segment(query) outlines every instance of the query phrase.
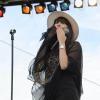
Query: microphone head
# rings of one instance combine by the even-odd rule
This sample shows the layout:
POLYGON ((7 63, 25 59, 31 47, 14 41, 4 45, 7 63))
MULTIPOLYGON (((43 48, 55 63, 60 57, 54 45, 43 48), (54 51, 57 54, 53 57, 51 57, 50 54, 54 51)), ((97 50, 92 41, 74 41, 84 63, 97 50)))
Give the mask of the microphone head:
POLYGON ((67 39, 70 35, 70 30, 67 28, 64 29, 65 35, 66 37, 67 35, 67 39))

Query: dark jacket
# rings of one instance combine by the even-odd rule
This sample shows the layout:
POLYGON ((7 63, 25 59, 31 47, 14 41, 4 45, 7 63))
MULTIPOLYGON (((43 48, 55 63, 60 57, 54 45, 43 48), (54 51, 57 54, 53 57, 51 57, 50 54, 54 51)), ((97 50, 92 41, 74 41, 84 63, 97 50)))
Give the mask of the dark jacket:
MULTIPOLYGON (((68 63, 69 61, 68 68, 64 71, 68 71, 71 75, 72 73, 74 77, 73 78, 75 82, 79 95, 80 98, 83 91, 82 86, 82 76, 83 62, 82 49, 80 43, 76 41, 72 42, 71 44, 67 45, 66 46, 66 52, 68 56, 68 63)), ((43 60, 44 55, 47 54, 47 49, 45 44, 42 44, 42 45, 37 55, 39 56, 35 58, 38 58, 36 59, 34 64, 35 66, 35 72, 37 70, 37 66, 36 65, 42 60, 43 60), (41 50, 41 54, 40 52, 41 50)))

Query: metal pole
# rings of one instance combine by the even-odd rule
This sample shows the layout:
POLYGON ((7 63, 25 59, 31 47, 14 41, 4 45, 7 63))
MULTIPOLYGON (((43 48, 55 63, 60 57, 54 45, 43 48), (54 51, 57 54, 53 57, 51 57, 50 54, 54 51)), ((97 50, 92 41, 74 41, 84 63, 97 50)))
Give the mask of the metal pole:
POLYGON ((13 100, 13 67, 14 55, 14 47, 13 44, 14 46, 13 40, 14 42, 14 35, 16 32, 16 30, 14 29, 12 30, 11 28, 10 32, 11 36, 11 100, 13 100))

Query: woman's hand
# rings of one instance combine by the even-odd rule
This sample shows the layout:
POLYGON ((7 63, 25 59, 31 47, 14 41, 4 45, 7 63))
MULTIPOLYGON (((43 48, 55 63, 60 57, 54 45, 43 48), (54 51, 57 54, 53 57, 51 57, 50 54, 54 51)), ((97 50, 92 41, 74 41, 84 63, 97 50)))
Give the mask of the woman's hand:
POLYGON ((64 44, 66 40, 65 32, 64 31, 65 26, 66 27, 64 23, 63 25, 60 21, 59 23, 55 24, 57 36, 58 40, 60 44, 64 44))
MULTIPOLYGON (((61 23, 60 21, 59 23, 55 24, 57 36, 59 43, 59 44, 63 44, 65 47, 66 36, 65 35, 64 28, 66 28, 66 25, 61 23)), ((68 65, 68 57, 66 52, 66 48, 64 49, 59 49, 59 59, 61 70, 63 70, 67 69, 68 65)))

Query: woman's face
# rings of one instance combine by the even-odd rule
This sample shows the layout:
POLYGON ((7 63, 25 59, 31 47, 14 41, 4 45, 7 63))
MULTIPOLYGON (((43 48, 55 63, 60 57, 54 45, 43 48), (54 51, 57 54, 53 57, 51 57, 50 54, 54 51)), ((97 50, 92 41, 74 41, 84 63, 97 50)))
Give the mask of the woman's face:
POLYGON ((59 18, 58 18, 55 20, 50 33, 47 35, 50 37, 54 36, 56 32, 57 27, 59 27, 59 26, 63 29, 65 33, 69 33, 69 29, 67 24, 66 19, 65 19, 61 17, 59 18))
POLYGON ((66 24, 59 21, 59 22, 54 24, 55 27, 61 27, 64 31, 65 33, 67 28, 68 30, 68 25, 66 25, 66 24))

